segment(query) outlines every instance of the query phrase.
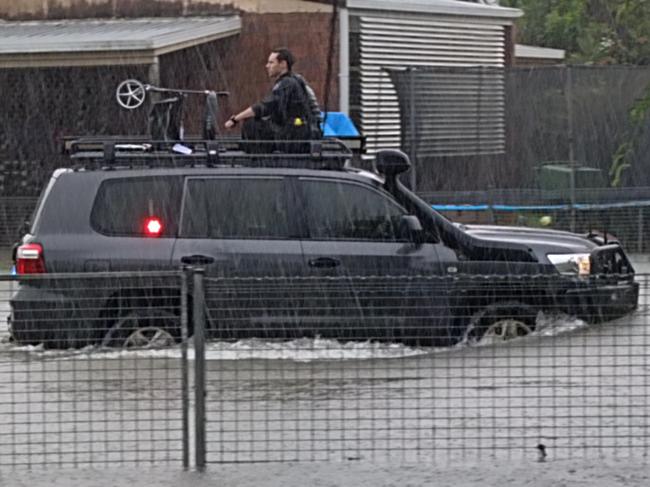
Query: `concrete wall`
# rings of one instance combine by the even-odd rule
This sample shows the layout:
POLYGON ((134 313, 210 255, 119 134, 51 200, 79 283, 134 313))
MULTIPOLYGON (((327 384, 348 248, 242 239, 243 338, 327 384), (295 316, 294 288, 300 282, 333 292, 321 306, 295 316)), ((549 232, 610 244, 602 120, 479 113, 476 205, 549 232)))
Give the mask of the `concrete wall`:
POLYGON ((0 18, 11 20, 76 18, 99 17, 165 16, 190 15, 203 15, 237 11, 260 13, 319 12, 331 12, 331 7, 325 4, 302 0, 0 0, 0 18))

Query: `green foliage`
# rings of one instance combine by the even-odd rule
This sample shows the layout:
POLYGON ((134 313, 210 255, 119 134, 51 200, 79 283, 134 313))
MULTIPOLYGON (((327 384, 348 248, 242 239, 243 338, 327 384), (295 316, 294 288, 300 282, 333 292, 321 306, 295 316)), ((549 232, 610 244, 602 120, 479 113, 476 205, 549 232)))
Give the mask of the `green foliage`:
POLYGON ((524 11, 524 16, 517 22, 518 42, 567 50, 567 59, 572 62, 603 64, 650 64, 650 1, 646 0, 501 0, 501 5, 519 8, 524 11))
POLYGON ((619 146, 613 157, 609 171, 610 183, 612 187, 621 187, 623 172, 630 167, 629 158, 632 154, 633 148, 633 143, 629 141, 625 141, 619 146))
POLYGON ((637 100, 634 104, 629 113, 629 117, 631 122, 634 126, 641 126, 645 120, 647 116, 650 111, 650 87, 647 87, 643 97, 637 100))
POLYGON ((646 120, 650 111, 650 86, 649 86, 642 97, 635 101, 628 114, 630 124, 626 136, 613 155, 609 172, 611 187, 620 187, 622 183, 622 176, 624 171, 631 166, 630 161, 634 154, 634 150, 641 135, 646 126, 646 120))
MULTIPOLYGON (((650 61, 650 0, 501 0, 501 6, 514 7, 523 10, 524 16, 517 22, 517 42, 566 50, 567 61, 571 63, 649 65, 650 61)), ((624 171, 630 167, 630 162, 650 111, 650 86, 643 97, 637 100, 629 112, 630 126, 624 139, 613 155, 609 173, 611 186, 621 186, 624 171)))

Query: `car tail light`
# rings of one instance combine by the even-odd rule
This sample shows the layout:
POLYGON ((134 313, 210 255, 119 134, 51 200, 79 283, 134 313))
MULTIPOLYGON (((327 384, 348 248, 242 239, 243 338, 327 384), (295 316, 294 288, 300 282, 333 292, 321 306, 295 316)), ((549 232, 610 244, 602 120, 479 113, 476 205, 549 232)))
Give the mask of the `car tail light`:
POLYGON ((16 270, 17 274, 37 274, 46 273, 45 264, 42 245, 35 243, 28 243, 18 247, 16 251, 16 270))
POLYGON ((155 217, 151 217, 146 219, 144 228, 145 230, 145 234, 150 237, 156 237, 160 236, 163 230, 163 226, 161 220, 155 217))

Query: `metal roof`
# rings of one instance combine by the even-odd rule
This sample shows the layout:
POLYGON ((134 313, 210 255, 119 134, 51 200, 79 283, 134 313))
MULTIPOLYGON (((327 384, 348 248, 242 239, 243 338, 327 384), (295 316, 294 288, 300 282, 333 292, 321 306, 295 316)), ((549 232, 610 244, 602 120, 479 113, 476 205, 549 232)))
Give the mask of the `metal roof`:
POLYGON ((242 20, 237 16, 215 17, 144 18, 130 19, 87 19, 81 20, 0 22, 0 67, 90 66, 95 65, 152 64, 161 55, 240 33, 242 20))
POLYGON ((519 44, 515 44, 515 57, 520 58, 546 59, 559 60, 563 60, 565 57, 565 50, 561 49, 547 48, 538 46, 534 46, 519 44))
POLYGON ((523 12, 519 9, 502 7, 497 5, 485 5, 487 4, 455 0, 402 0, 398 2, 394 0, 347 0, 347 7, 351 9, 368 10, 386 10, 396 12, 417 12, 431 14, 442 14, 466 16, 508 19, 515 19, 522 16, 523 12))

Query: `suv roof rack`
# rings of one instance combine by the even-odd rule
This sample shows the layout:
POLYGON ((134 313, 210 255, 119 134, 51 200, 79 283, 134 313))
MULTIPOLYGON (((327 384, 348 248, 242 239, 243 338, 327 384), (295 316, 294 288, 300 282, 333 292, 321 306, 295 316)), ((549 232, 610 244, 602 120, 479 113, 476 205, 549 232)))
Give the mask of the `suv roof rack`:
POLYGON ((335 138, 306 141, 253 141, 230 137, 222 137, 212 140, 194 139, 190 138, 183 140, 155 140, 141 136, 107 136, 103 137, 84 136, 66 138, 64 142, 64 152, 84 167, 88 166, 108 168, 120 166, 169 167, 181 167, 187 165, 271 167, 321 169, 331 169, 338 170, 348 167, 353 155, 345 143, 335 138))

